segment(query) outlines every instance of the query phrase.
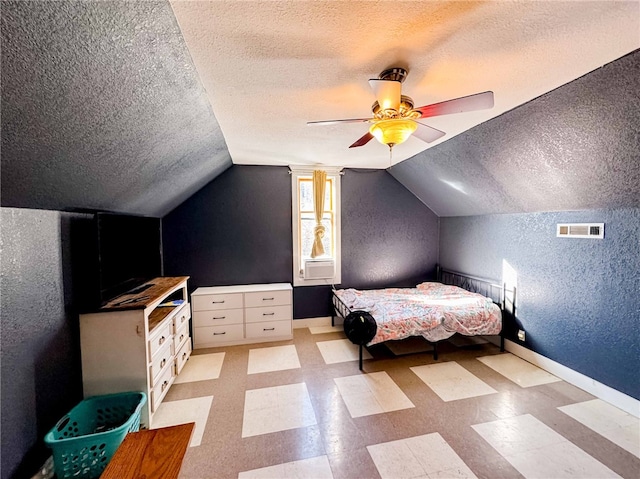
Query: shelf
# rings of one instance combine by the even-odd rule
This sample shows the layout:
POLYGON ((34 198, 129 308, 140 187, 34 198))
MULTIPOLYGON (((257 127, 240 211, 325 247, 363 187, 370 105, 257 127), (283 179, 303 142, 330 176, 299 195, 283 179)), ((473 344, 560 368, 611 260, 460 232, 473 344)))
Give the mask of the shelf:
POLYGON ((149 333, 151 333, 157 325, 158 325, 167 317, 179 308, 179 306, 172 307, 160 307, 156 308, 150 313, 149 318, 149 333))
POLYGON ((181 277, 161 277, 155 278, 142 285, 150 285, 146 290, 136 294, 131 294, 125 293, 113 299, 98 310, 100 312, 145 309, 155 302, 166 297, 169 293, 190 277, 184 276, 181 277))

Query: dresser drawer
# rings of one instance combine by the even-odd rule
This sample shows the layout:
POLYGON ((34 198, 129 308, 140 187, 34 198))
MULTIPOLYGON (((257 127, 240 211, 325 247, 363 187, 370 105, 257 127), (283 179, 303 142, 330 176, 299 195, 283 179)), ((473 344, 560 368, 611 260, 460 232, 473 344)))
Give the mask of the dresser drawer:
POLYGON ((158 352, 154 357, 151 363, 150 368, 149 375, 152 388, 157 382, 158 377, 162 374, 163 370, 171 364, 174 354, 174 346, 171 342, 167 342, 158 352))
POLYGON ((149 341, 149 361, 151 361, 155 355, 167 342, 171 342, 172 338, 173 327, 173 323, 170 319, 164 321, 157 326, 153 331, 150 336, 149 341))
POLYGON ((185 323, 179 331, 177 331, 173 338, 174 347, 174 351, 178 351, 185 340, 189 339, 189 323, 185 323))
POLYGON ((246 325, 246 334, 247 338, 256 339, 272 337, 292 336, 292 325, 291 321, 270 321, 268 322, 259 322, 251 323, 246 325))
POLYGON ((191 353, 191 341, 186 341, 178 351, 175 358, 176 364, 176 375, 180 374, 189 357, 191 353))
POLYGON ((223 343, 231 341, 238 341, 244 339, 244 324, 232 324, 230 325, 214 326, 198 327, 194 328, 194 347, 206 347, 203 345, 210 345, 213 343, 223 343))
POLYGON ((245 293, 245 307, 256 307, 271 306, 288 305, 292 304, 291 295, 291 291, 267 291, 263 292, 251 292, 245 293))
POLYGON ((195 295, 191 297, 193 307, 193 311, 205 311, 241 308, 243 307, 243 293, 229 293, 227 294, 195 295))
POLYGON ((245 319, 246 323, 269 321, 292 320, 292 309, 290 305, 285 306, 262 307, 258 308, 247 308, 245 311, 245 319))
POLYGON ((174 332, 177 332, 183 325, 187 324, 191 316, 190 304, 186 303, 177 311, 173 318, 174 332))
POLYGON ((243 323, 244 312, 243 309, 233 309, 229 310, 207 311, 194 311, 193 320, 194 327, 208 326, 212 326, 243 323))
POLYGON ((175 379, 174 373, 173 360, 172 360, 167 368, 165 368, 154 385, 151 391, 151 406, 152 412, 155 412, 175 379))

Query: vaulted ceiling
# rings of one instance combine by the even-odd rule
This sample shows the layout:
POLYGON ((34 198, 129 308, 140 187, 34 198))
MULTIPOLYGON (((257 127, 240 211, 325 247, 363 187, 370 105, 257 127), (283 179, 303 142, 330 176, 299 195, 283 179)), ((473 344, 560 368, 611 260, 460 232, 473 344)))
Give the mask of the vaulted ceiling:
POLYGON ((34 2, 2 1, 2 206, 54 209, 99 209, 162 216, 233 164, 283 165, 318 164, 387 169, 428 206, 441 216, 471 214, 638 206, 639 55, 640 39, 640 4, 635 1, 504 2, 386 1, 131 1, 87 2, 62 0, 34 2), (387 147, 373 140, 361 148, 347 148, 368 129, 363 123, 308 127, 309 120, 369 117, 374 96, 366 81, 392 65, 410 70, 402 89, 419 106, 488 90, 495 92, 494 109, 430 118, 424 122, 448 134, 429 145, 414 137, 394 148, 391 162, 387 147))
POLYGON ((513 110, 467 131, 452 140, 429 149, 391 168, 390 173, 440 216, 466 216, 486 214, 640 207, 640 54, 639 50, 513 110))

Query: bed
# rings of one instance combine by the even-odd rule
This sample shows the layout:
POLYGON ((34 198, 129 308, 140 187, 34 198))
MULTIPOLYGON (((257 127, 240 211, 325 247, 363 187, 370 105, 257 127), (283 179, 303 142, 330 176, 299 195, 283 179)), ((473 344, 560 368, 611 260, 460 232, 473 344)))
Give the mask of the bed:
POLYGON ((467 336, 490 335, 500 335, 500 348, 504 351, 504 341, 502 323, 505 300, 505 287, 497 282, 444 269, 437 268, 437 281, 420 283, 413 288, 389 288, 372 290, 342 289, 333 289, 332 300, 335 314, 332 318, 332 325, 337 314, 345 318, 351 313, 357 311, 367 311, 374 319, 377 326, 374 338, 365 344, 360 344, 359 366, 362 371, 362 354, 363 346, 368 347, 388 341, 398 340, 414 336, 421 336, 434 345, 433 352, 434 360, 438 359, 437 343, 458 333, 467 336))

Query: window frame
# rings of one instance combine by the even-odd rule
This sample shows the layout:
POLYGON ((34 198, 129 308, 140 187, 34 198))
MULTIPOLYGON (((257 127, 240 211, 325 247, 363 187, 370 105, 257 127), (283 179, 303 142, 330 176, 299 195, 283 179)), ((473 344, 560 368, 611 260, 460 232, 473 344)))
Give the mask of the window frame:
POLYGON ((305 286, 332 285, 341 283, 341 173, 342 168, 337 168, 319 167, 315 168, 290 166, 292 182, 292 217, 293 251, 293 286, 305 286), (305 268, 301 254, 300 224, 301 218, 300 201, 298 183, 299 178, 312 178, 314 169, 321 169, 327 172, 327 179, 332 179, 334 192, 333 206, 335 241, 333 245, 334 252, 335 270, 333 278, 323 279, 304 279, 299 272, 305 268))

